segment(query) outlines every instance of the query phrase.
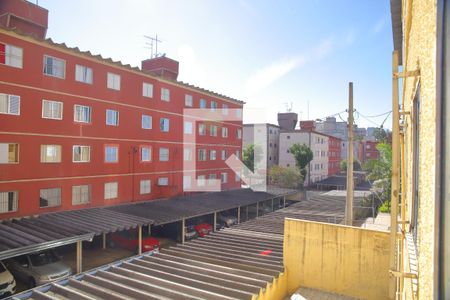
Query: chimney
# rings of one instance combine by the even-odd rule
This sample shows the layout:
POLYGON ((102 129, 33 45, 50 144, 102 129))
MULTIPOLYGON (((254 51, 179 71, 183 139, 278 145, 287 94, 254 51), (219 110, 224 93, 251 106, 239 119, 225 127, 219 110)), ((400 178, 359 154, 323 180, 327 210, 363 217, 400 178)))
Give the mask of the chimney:
POLYGON ((30 2, 23 0, 0 0, 0 24, 5 27, 17 30, 25 34, 41 39, 45 39, 48 26, 48 10, 30 2))
POLYGON ((310 131, 314 131, 315 129, 315 121, 311 120, 306 120, 304 121, 300 121, 300 128, 301 130, 310 131))
POLYGON ((177 80, 179 69, 179 62, 164 56, 160 56, 142 61, 142 70, 151 72, 158 76, 173 80, 177 80))
POLYGON ((278 113, 278 123, 281 128, 285 130, 294 130, 298 120, 298 116, 297 113, 287 112, 289 113, 278 113))

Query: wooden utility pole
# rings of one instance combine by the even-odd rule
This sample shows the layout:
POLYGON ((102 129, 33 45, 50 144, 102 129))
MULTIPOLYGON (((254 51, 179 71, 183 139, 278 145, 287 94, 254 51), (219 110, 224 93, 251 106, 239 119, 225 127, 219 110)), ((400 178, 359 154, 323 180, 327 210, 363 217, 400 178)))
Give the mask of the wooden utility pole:
POLYGON ((353 114, 353 82, 349 82, 349 106, 348 115, 349 113, 348 120, 348 136, 347 169, 347 184, 346 188, 347 190, 346 205, 346 209, 345 214, 346 218, 345 224, 349 226, 353 226, 353 183, 354 185, 353 178, 353 163, 354 159, 353 146, 353 121, 354 123, 353 114))

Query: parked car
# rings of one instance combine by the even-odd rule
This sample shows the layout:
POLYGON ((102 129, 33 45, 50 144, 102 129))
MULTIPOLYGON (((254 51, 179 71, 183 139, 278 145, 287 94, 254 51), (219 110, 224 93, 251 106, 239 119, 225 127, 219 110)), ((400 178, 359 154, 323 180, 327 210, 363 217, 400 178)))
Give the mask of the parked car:
POLYGON ((72 272, 71 268, 64 264, 61 260, 55 253, 53 250, 47 250, 41 252, 19 256, 11 259, 7 261, 7 266, 16 279, 20 280, 28 284, 29 288, 44 284, 70 276, 72 272))
POLYGON ((190 240, 194 238, 198 237, 199 234, 197 232, 193 225, 190 225, 185 227, 185 240, 190 240))
MULTIPOLYGON (((109 245, 113 248, 117 246, 132 251, 137 251, 139 242, 138 239, 138 234, 137 230, 131 230, 129 231, 122 231, 113 233, 110 238, 109 245)), ((150 236, 142 237, 142 252, 146 252, 154 250, 159 249, 160 245, 159 240, 150 236)))
POLYGON ((231 215, 224 214, 220 214, 218 217, 218 223, 221 223, 225 225, 225 227, 230 227, 237 224, 238 222, 237 218, 231 215))
POLYGON ((11 295, 15 293, 16 285, 15 279, 9 271, 1 261, 0 264, 0 298, 6 297, 11 295))
POLYGON ((198 234, 198 236, 203 237, 207 235, 212 232, 213 228, 210 224, 206 223, 199 223, 201 224, 194 225, 194 228, 198 234))

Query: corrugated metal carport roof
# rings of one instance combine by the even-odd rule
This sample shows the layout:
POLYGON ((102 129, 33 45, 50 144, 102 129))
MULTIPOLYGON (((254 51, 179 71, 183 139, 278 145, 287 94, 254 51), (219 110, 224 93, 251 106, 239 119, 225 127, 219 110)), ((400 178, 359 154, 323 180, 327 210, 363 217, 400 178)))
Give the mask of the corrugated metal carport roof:
POLYGON ((153 220, 112 211, 101 208, 90 208, 79 210, 49 213, 40 215, 36 217, 8 220, 0 223, 0 260, 28 253, 39 251, 85 240, 91 240, 95 235, 133 228, 142 225, 152 224, 153 220))
POLYGON ((258 202, 272 199, 272 198, 296 192, 297 191, 284 189, 270 190, 263 192, 253 191, 250 189, 238 189, 234 190, 175 197, 168 199, 156 200, 109 207, 107 209, 118 212, 148 218, 154 220, 156 225, 165 224, 178 221, 184 218, 189 218, 213 213, 243 206, 254 204, 258 202))

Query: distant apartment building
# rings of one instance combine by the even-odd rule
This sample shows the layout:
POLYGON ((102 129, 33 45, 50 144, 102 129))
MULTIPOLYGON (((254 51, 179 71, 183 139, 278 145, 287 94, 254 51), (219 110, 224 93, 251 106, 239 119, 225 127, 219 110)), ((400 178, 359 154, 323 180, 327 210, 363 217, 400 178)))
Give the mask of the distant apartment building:
POLYGON ((361 162, 365 162, 374 159, 378 159, 380 156, 380 154, 376 147, 378 143, 379 142, 368 140, 364 140, 366 141, 361 141, 359 142, 358 153, 358 160, 361 162))
POLYGON ((77 209, 161 198, 182 194, 185 187, 194 187, 194 178, 202 185, 206 178, 219 178, 223 189, 240 188, 240 180, 224 161, 233 154, 241 157, 242 135, 241 101, 177 81, 178 62, 165 57, 160 57, 143 61, 141 69, 85 52, 45 39, 48 11, 28 1, 5 0, 0 2, 0 24, 0 219, 25 216, 53 211, 77 209), (206 115, 221 109, 219 113, 236 115, 236 121, 224 121, 184 119, 184 108, 204 109, 206 115), (195 162, 196 170, 183 171, 183 165, 186 160, 195 162), (195 136, 195 143, 184 143, 184 136, 195 136))
POLYGON ((276 125, 267 123, 260 124, 243 124, 243 149, 252 144, 258 144, 263 145, 264 149, 260 149, 263 150, 262 164, 264 164, 266 170, 270 169, 273 165, 278 165, 279 137, 280 127, 276 125))
POLYGON ((314 121, 302 121, 300 124, 300 130, 296 130, 292 127, 288 128, 282 128, 280 132, 279 147, 279 165, 283 167, 294 167, 296 166, 294 157, 290 151, 291 146, 297 143, 307 145, 311 150, 313 154, 313 159, 309 164, 305 181, 305 185, 309 185, 326 178, 339 172, 340 157, 341 157, 340 149, 341 139, 315 131, 314 125, 314 121))

